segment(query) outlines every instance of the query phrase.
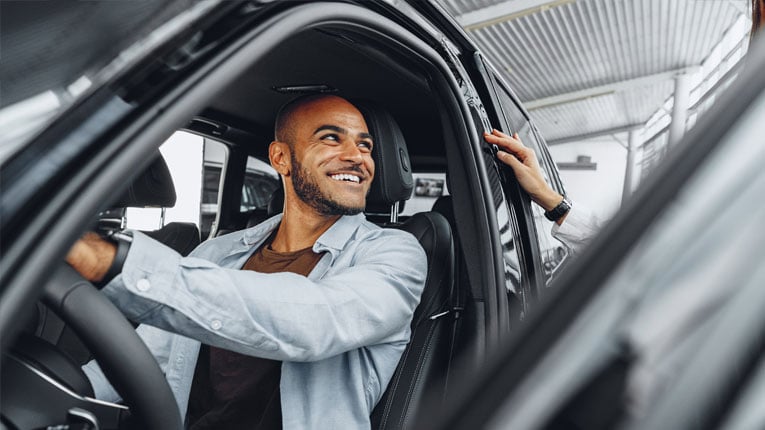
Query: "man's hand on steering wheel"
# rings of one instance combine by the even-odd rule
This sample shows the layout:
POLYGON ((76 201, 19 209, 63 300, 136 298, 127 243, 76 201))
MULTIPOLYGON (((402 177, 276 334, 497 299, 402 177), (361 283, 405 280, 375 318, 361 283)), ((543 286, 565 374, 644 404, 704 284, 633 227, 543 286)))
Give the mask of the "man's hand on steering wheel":
POLYGON ((87 232, 71 248, 66 257, 66 261, 78 272, 86 279, 96 283, 101 282, 109 270, 113 263, 117 252, 117 246, 113 243, 103 238, 98 234, 94 232, 87 232))

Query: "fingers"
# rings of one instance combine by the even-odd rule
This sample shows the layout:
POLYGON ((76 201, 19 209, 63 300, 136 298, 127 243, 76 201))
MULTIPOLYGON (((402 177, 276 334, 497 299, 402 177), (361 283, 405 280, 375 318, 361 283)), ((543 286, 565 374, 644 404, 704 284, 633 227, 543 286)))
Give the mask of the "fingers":
POLYGON ((491 133, 484 133, 484 138, 488 143, 496 145, 503 149, 524 159, 526 158, 528 149, 520 140, 517 133, 513 134, 513 136, 508 135, 498 130, 494 129, 491 133))
POLYGON ((513 170, 517 172, 520 167, 524 164, 514 155, 504 151, 497 151, 497 158, 504 163, 510 166, 513 170))
POLYGON ((547 210, 557 205, 562 197, 550 187, 545 180, 540 166, 536 158, 536 154, 531 148, 524 146, 516 132, 512 136, 493 129, 491 133, 484 133, 484 138, 488 143, 497 145, 503 150, 497 151, 497 159, 507 165, 513 170, 516 180, 535 202, 547 210))
POLYGON ((81 237, 70 249, 66 257, 66 261, 78 271, 82 276, 91 281, 100 281, 111 266, 116 254, 116 246, 112 243, 102 238, 97 234, 92 232, 88 232, 81 237))

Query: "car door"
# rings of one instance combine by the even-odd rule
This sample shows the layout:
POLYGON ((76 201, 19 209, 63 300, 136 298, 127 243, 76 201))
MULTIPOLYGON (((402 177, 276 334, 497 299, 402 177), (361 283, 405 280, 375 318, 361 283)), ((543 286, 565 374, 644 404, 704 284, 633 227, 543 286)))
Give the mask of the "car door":
POLYGON ((765 147, 761 144, 765 111, 764 46, 755 44, 743 73, 723 97, 668 155, 666 161, 607 225, 578 259, 560 270, 553 291, 517 337, 478 377, 473 376, 462 401, 447 408, 450 412, 436 428, 462 429, 477 428, 551 429, 556 428, 623 429, 738 429, 763 428, 765 416, 762 411, 764 314, 761 308, 765 302, 762 216, 765 210, 758 202, 765 189, 765 147))
MULTIPOLYGON (((501 79, 497 73, 491 73, 491 80, 495 88, 503 115, 509 124, 511 132, 518 134, 523 143, 534 150, 546 181, 550 187, 562 195, 566 194, 555 164, 541 135, 529 116, 516 99, 505 82, 501 79)), ((537 291, 542 292, 550 283, 557 270, 568 256, 569 251, 560 241, 553 237, 551 231, 552 223, 544 217, 544 208, 532 203, 532 208, 535 242, 530 245, 536 248, 537 261, 542 267, 535 267, 539 275, 537 279, 537 291)))
MULTIPOLYGON (((494 163, 501 179, 502 190, 511 205, 516 221, 516 233, 523 272, 518 295, 520 299, 520 319, 525 315, 549 282, 555 269, 562 259, 561 252, 566 249, 558 241, 551 237, 550 229, 552 225, 543 215, 543 209, 532 203, 515 179, 511 169, 494 159, 494 163)), ((500 79, 480 52, 475 52, 472 57, 476 71, 484 90, 484 98, 488 101, 486 109, 497 129, 509 134, 517 132, 524 144, 534 149, 537 154, 547 181, 556 190, 561 191, 561 184, 544 145, 537 137, 535 129, 514 95, 500 79)))

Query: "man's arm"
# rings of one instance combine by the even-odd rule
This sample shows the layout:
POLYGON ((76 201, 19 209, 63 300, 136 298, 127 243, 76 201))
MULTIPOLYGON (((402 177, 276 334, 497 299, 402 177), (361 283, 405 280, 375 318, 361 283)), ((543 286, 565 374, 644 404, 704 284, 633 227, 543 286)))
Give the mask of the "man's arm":
MULTIPOLYGON (((492 133, 484 133, 484 138, 488 143, 497 145, 501 150, 496 154, 499 160, 511 167, 520 185, 529 195, 533 201, 539 205, 546 211, 550 211, 563 201, 564 197, 551 188, 545 180, 535 153, 532 149, 523 145, 516 132, 512 137, 497 130, 493 130, 492 133)), ((557 220, 557 224, 561 226, 568 213, 557 220)))
POLYGON ((564 197, 554 191, 545 180, 535 153, 532 149, 523 144, 516 133, 511 136, 494 129, 491 133, 484 133, 485 140, 489 143, 495 144, 501 149, 497 154, 498 159, 512 168, 519 183, 535 202, 547 210, 554 208, 564 197))
MULTIPOLYGON (((499 160, 511 167, 521 187, 528 193, 532 200, 546 211, 550 211, 563 201, 564 197, 551 188, 545 180, 535 153, 532 149, 525 146, 520 140, 517 133, 511 136, 494 129, 493 133, 484 133, 484 138, 488 143, 497 145, 501 150, 496 154, 499 160)), ((553 236, 565 244, 575 254, 585 246, 598 230, 600 222, 596 216, 582 206, 578 206, 574 209, 571 209, 558 219, 552 229, 553 236)))
POLYGON ((408 233, 386 229, 382 231, 375 230, 355 240, 356 247, 338 254, 335 266, 353 262, 343 269, 328 267, 326 276, 316 281, 291 273, 268 274, 221 267, 203 258, 184 257, 142 234, 136 232, 121 275, 117 277, 102 290, 130 319, 199 340, 208 344, 250 355, 285 361, 315 361, 356 348, 386 343, 406 342, 412 314, 419 300, 426 277, 427 264, 424 252, 415 238, 408 233))

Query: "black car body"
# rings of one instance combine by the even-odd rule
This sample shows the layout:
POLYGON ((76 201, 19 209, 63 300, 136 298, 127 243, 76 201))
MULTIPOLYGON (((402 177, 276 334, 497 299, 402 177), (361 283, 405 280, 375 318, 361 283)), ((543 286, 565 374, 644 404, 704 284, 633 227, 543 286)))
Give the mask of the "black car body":
MULTIPOLYGON (((454 292, 445 311, 432 317, 449 320, 450 350, 438 360, 442 379, 459 365, 474 368, 505 343, 547 288, 566 256, 564 248, 549 235, 550 225, 516 183, 510 170, 495 160, 496 149, 485 143, 481 134, 494 128, 520 134, 524 142, 535 149, 552 187, 563 194, 563 187, 542 138, 513 93, 488 60, 435 2, 367 1, 299 2, 172 2, 152 14, 131 2, 119 3, 123 16, 155 16, 134 32, 115 25, 116 41, 135 37, 135 44, 96 41, 97 30, 62 19, 62 9, 3 3, 4 18, 15 21, 6 40, 20 41, 44 33, 46 19, 53 23, 49 29, 67 28, 72 50, 70 67, 62 67, 62 57, 45 58, 28 55, 29 62, 5 67, 15 102, 52 87, 65 87, 86 72, 90 84, 47 113, 37 128, 21 133, 3 161, 1 172, 0 327, 5 369, 15 368, 18 376, 3 382, 3 427, 22 428, 99 420, 102 428, 119 425, 124 409, 83 399, 61 384, 59 375, 18 344, 23 330, 42 337, 46 325, 39 320, 39 298, 54 307, 67 299, 49 292, 80 281, 62 274, 62 259, 70 245, 80 236, 150 162, 159 144, 180 129, 223 143, 229 154, 220 169, 221 186, 212 234, 244 228, 253 212, 242 205, 242 190, 247 184, 247 157, 266 159, 275 115, 280 105, 305 92, 332 92, 350 99, 373 101, 390 111, 406 137, 413 172, 445 174, 450 196, 446 201, 456 245, 454 292)), ((130 368, 113 369, 133 393, 122 396, 148 426, 169 428, 178 424, 174 405, 166 399, 161 375, 136 353, 130 368), (147 392, 158 393, 156 398, 142 399, 147 392)), ((79 308, 59 312, 75 314, 77 321, 66 320, 81 335, 99 328, 107 338, 115 315, 79 308)), ((418 411, 428 384, 403 378, 421 393, 406 406, 405 420, 374 425, 384 428, 402 427, 418 411)), ((125 364, 108 353, 119 345, 88 345, 98 358, 125 364)), ((76 17, 84 2, 66 4, 76 17)), ((445 397, 459 394, 447 389, 445 397)))

